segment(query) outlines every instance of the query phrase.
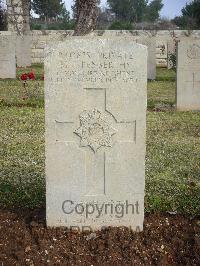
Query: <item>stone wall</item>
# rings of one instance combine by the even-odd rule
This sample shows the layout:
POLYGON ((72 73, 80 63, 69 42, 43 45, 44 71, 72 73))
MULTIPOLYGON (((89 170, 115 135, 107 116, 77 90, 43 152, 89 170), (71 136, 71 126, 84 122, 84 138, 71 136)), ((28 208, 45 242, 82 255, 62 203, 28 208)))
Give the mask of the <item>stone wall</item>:
MULTIPOLYGON (((200 38, 200 31, 187 31, 178 30, 174 31, 106 31, 106 35, 104 31, 95 31, 94 35, 98 35, 100 36, 104 35, 109 36, 107 35, 116 36, 125 36, 129 35, 138 36, 152 36, 156 37, 156 42, 157 46, 156 50, 157 66, 167 67, 168 49, 168 43, 173 42, 173 40, 178 40, 184 37, 191 38, 189 37, 196 38, 200 38)), ((47 44, 51 42, 61 41, 65 40, 67 36, 72 36, 73 31, 65 31, 61 30, 57 31, 44 30, 42 31, 31 31, 32 37, 32 63, 42 63, 44 60, 44 49, 47 44)))
MULTIPOLYGON (((168 46, 172 50, 171 46, 174 42, 183 38, 189 39, 190 38, 195 38, 200 39, 200 30, 188 31, 177 30, 175 31, 105 31, 95 31, 94 35, 98 35, 100 36, 104 35, 109 36, 107 35, 116 36, 130 36, 130 34, 134 36, 147 36, 152 37, 152 36, 156 38, 156 54, 157 66, 167 67, 168 63, 168 46)), ((57 31, 53 30, 42 30, 38 31, 30 31, 32 42, 32 63, 42 63, 44 60, 44 50, 45 46, 52 42, 63 41, 69 36, 73 36, 73 31, 67 31, 61 30, 57 31)), ((0 34, 7 34, 7 32, 0 32, 0 34)))

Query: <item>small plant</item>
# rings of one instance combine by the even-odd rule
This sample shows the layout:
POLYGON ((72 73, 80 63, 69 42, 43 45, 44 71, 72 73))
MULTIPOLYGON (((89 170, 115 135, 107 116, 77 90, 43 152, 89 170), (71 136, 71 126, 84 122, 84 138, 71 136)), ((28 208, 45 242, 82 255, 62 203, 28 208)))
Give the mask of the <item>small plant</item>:
POLYGON ((177 70, 176 69, 177 64, 175 63, 177 63, 176 60, 177 62, 176 57, 176 53, 169 53, 168 58, 169 56, 169 63, 171 67, 171 69, 177 70))
POLYGON ((27 81, 30 80, 32 81, 35 80, 35 76, 33 72, 28 72, 30 73, 23 73, 20 77, 21 80, 23 84, 23 86, 25 90, 26 97, 30 97, 30 96, 27 89, 27 81))
POLYGON ((170 53, 169 51, 168 56, 169 63, 171 67, 171 69, 175 70, 176 72, 177 64, 177 55, 176 57, 177 51, 177 43, 178 42, 174 41, 174 51, 170 53))
POLYGON ((20 78, 24 83, 28 80, 35 80, 35 76, 33 72, 28 72, 30 73, 23 73, 20 78))
MULTIPOLYGON (((25 91, 25 97, 22 98, 24 99, 31 98, 35 98, 36 96, 37 87, 40 85, 38 84, 37 83, 34 89, 29 89, 33 87, 34 86, 32 86, 28 83, 36 80, 36 78, 34 72, 30 71, 32 72, 26 73, 22 73, 20 77, 21 82, 22 80, 23 87, 25 91)), ((44 80, 44 74, 42 74, 40 78, 40 80, 44 80)), ((34 84, 35 86, 35 83, 34 84)))

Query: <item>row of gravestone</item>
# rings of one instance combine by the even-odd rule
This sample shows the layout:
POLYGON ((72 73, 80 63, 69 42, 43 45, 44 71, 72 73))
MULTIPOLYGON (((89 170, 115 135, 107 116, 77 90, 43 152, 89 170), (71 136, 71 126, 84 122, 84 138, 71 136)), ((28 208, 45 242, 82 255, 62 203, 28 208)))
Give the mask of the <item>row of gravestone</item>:
MULTIPOLYGON (((135 231, 143 231, 144 209, 145 165, 145 151, 147 88, 147 78, 148 52, 146 46, 133 42, 132 38, 80 37, 70 37, 67 41, 53 44, 46 49, 45 64, 45 87, 46 143, 46 184, 47 226, 65 226, 72 229, 83 230, 89 229, 96 230, 106 226, 126 226, 135 231)), ((178 45, 177 96, 178 109, 200 109, 200 42, 195 40, 187 42, 181 41, 178 45)), ((4 70, 4 64, 14 62, 13 44, 8 37, 6 46, 4 39, 0 60, 1 64, 0 72, 4 70)))
MULTIPOLYGON (((200 41, 197 39, 189 39, 183 38, 178 42, 177 72, 177 87, 176 94, 177 110, 196 110, 200 109, 199 96, 199 88, 200 84, 199 71, 200 67, 199 60, 200 41), (191 58, 188 57, 188 49, 192 50, 195 56, 191 58)), ((0 35, 0 78, 16 78, 16 65, 19 67, 25 67, 31 65, 31 36, 18 36, 9 32, 6 33, 8 34, 0 35)), ((156 76, 156 61, 155 54, 156 46, 154 37, 135 37, 124 37, 120 36, 117 38, 129 38, 135 42, 148 46, 147 74, 148 79, 154 80, 156 76)), ((168 43, 169 49, 172 54, 176 52, 174 43, 168 43)))
POLYGON ((0 63, 1 61, 0 68, 0 78, 16 78, 16 66, 19 67, 24 67, 31 66, 31 37, 29 36, 19 36, 15 34, 11 34, 10 32, 6 32, 8 33, 3 35, 0 35, 0 63))
MULTIPOLYGON (((2 49, 2 53, 0 55, 2 59, 0 60, 8 63, 4 67, 5 72, 1 71, 0 74, 0 78, 15 78, 16 74, 16 70, 14 66, 17 64, 18 67, 25 67, 31 65, 31 36, 19 36, 15 35, 10 32, 7 32, 7 36, 4 31, 2 36, 0 34, 0 46, 2 49)), ((153 81, 156 77, 156 59, 155 54, 156 48, 155 37, 133 37, 132 40, 147 46, 148 48, 148 79, 153 81)))
MULTIPOLYGON (((168 59, 170 58, 168 51, 171 53, 171 50, 173 53, 175 42, 183 38, 189 39, 196 38, 200 38, 200 31, 184 31, 180 30, 176 31, 141 31, 111 30, 102 31, 98 30, 93 32, 93 36, 114 37, 130 37, 139 39, 142 38, 151 38, 151 40, 155 39, 156 45, 156 51, 152 49, 152 52, 156 52, 156 65, 160 67, 168 67, 169 63, 168 59)), ((68 37, 73 36, 73 31, 66 31, 62 30, 56 31, 45 30, 41 31, 37 31, 33 30, 35 31, 31 31, 32 39, 32 63, 44 63, 44 48, 52 42, 59 41, 64 41, 68 37)), ((155 56, 152 53, 151 56, 155 56)))
MULTIPOLYGON (((144 209, 145 163, 146 107, 147 101, 147 47, 133 42, 131 38, 79 37, 73 37, 64 42, 53 45, 46 50, 45 69, 46 151, 47 225, 51 227, 65 226, 71 229, 82 230, 98 230, 106 226, 126 226, 135 231, 143 231, 144 209)), ((195 40, 187 42, 180 41, 178 45, 177 96, 179 109, 200 109, 200 42, 195 40)))

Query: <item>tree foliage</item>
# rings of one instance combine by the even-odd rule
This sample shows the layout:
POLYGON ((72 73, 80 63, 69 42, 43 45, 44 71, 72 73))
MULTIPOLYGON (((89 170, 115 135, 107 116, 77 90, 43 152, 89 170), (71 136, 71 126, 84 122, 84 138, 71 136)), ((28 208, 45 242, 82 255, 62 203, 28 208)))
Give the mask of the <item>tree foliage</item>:
POLYGON ((148 4, 148 0, 108 0, 108 4, 113 13, 115 13, 116 17, 117 20, 121 21, 132 22, 137 23, 145 20, 145 19, 149 21, 154 21, 159 18, 159 13, 163 6, 162 1, 163 0, 154 0, 149 3, 151 4, 148 4))
POLYGON ((98 11, 97 24, 97 29, 101 30, 105 30, 109 28, 111 24, 115 21, 115 17, 113 13, 107 8, 103 7, 104 8, 100 7, 98 11))
POLYGON ((64 3, 62 3, 62 0, 32 0, 32 8, 35 13, 41 17, 39 18, 44 18, 46 19, 51 18, 55 18, 62 14, 64 6, 64 3))
POLYGON ((145 16, 145 21, 148 21, 153 22, 159 19, 159 13, 162 8, 163 8, 164 4, 163 5, 162 0, 153 0, 147 7, 146 5, 145 16))
POLYGON ((121 29, 126 30, 134 30, 134 28, 132 24, 128 22, 120 21, 116 21, 114 22, 110 25, 108 29, 111 30, 123 30, 121 29))
POLYGON ((176 24, 178 26, 182 28, 193 29, 200 29, 200 0, 193 0, 191 3, 187 4, 186 5, 182 10, 182 15, 178 17, 175 18, 174 21, 176 24))

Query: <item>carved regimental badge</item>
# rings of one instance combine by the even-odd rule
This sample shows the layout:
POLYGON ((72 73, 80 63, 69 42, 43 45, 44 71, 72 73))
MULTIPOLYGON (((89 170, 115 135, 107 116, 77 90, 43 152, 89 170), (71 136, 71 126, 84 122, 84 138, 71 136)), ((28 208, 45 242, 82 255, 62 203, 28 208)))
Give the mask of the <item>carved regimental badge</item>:
POLYGON ((81 139, 81 146, 84 147, 88 146, 96 153, 99 148, 104 146, 105 147, 112 147, 112 137, 116 132, 116 130, 112 127, 103 119, 102 118, 102 114, 99 110, 95 109, 88 111, 83 111, 80 116, 80 125, 81 125, 74 133, 78 135, 81 139))
POLYGON ((194 45, 191 45, 187 51, 187 54, 189 58, 194 59, 200 59, 200 46, 196 44, 192 44, 194 45))

